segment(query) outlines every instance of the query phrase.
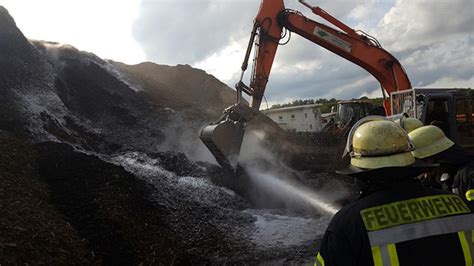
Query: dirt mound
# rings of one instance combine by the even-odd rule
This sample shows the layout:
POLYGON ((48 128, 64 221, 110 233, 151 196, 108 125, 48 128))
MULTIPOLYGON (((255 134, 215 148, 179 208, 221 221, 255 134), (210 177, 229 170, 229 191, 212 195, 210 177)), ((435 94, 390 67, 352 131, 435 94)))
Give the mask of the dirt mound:
MULTIPOLYGON (((0 131, 0 182, 0 263, 17 264, 36 262, 47 264, 68 264, 72 261, 79 264, 164 264, 200 262, 208 263, 226 256, 241 256, 247 249, 224 230, 216 227, 217 219, 230 216, 229 220, 236 219, 233 223, 238 224, 241 217, 223 209, 214 210, 195 201, 183 199, 185 195, 181 195, 164 186, 160 191, 126 171, 122 167, 105 162, 94 156, 75 151, 67 144, 48 142, 37 144, 31 144, 27 141, 13 137, 8 133, 0 131)), ((170 170, 179 170, 181 174, 203 175, 204 171, 187 160, 184 155, 156 154, 166 168, 170 170)))
POLYGON ((176 260, 177 255, 175 238, 171 230, 163 223, 161 218, 168 215, 166 211, 150 204, 147 198, 148 193, 147 184, 137 179, 122 168, 102 161, 96 157, 76 152, 68 145, 56 143, 45 143, 34 145, 25 140, 16 138, 5 132, 0 131, 0 206, 0 263, 13 264, 34 263, 43 264, 68 264, 72 261, 81 264, 105 263, 110 264, 151 264, 159 262, 169 264, 176 260))
POLYGON ((67 264, 71 261, 87 264, 98 263, 102 260, 93 256, 88 247, 88 241, 84 241, 73 226, 69 223, 50 201, 50 194, 48 186, 37 179, 37 173, 35 169, 35 164, 38 154, 31 143, 14 137, 0 130, 0 190, 0 263, 14 265, 33 262, 37 264, 67 264))
POLYGON ((90 243, 90 247, 93 254, 107 264, 137 264, 142 263, 151 264, 159 262, 167 264, 175 260, 175 249, 176 245, 173 235, 168 227, 162 223, 161 217, 166 211, 153 206, 146 199, 148 194, 147 185, 127 172, 121 167, 104 162, 97 157, 76 152, 69 145, 54 143, 43 143, 35 146, 41 155, 38 160, 40 177, 48 184, 51 192, 51 201, 54 206, 65 215, 66 219, 77 231, 79 235, 90 243))
POLYGON ((106 153, 131 149, 146 152, 173 150, 194 154, 194 158, 208 156, 197 136, 202 125, 219 117, 223 109, 235 101, 235 92, 217 79, 201 70, 185 65, 170 67, 147 63, 131 66, 104 60, 91 53, 80 51, 72 46, 52 42, 28 40, 17 27, 13 19, 3 7, 0 12, 0 54, 5 55, 0 58, 0 85, 0 128, 26 136, 36 142, 53 141, 65 142, 85 150, 106 153), (183 145, 183 141, 190 140, 195 141, 190 145, 183 145))
POLYGON ((206 114, 210 119, 217 119, 225 108, 235 103, 236 97, 235 91, 209 74, 202 70, 194 68, 188 65, 181 65, 173 66, 161 65, 149 62, 133 65, 128 65, 121 63, 115 63, 119 68, 141 86, 148 95, 157 102, 164 105, 179 110, 183 110, 189 108, 196 110, 200 113, 206 114))

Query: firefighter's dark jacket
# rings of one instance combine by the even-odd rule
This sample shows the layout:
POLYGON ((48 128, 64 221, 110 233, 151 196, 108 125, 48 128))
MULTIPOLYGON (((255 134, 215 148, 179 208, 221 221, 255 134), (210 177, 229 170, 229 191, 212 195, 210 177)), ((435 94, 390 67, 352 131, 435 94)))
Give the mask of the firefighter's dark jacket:
POLYGON ((459 169, 454 177, 454 181, 452 185, 454 191, 462 197, 466 202, 472 210, 474 207, 474 161, 471 161, 459 169))
POLYGON ((448 187, 449 191, 451 189, 461 196, 472 209, 474 206, 474 157, 466 152, 461 146, 455 144, 448 149, 433 156, 432 155, 432 160, 437 163, 440 163, 444 171, 454 177, 453 180, 453 184, 447 183, 453 187, 448 187))
POLYGON ((424 187, 415 181, 407 181, 402 183, 392 185, 381 190, 375 191, 345 207, 338 212, 331 221, 323 238, 319 252, 316 257, 315 265, 337 266, 362 265, 452 265, 472 265, 474 253, 474 215, 471 210, 458 195, 448 194, 444 191, 424 187))

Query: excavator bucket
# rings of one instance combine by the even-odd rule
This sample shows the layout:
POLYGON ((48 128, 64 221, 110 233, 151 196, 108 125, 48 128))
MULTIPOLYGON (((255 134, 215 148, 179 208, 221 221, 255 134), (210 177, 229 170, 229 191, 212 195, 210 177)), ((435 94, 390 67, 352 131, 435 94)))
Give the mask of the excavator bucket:
POLYGON ((214 156, 219 164, 224 167, 233 169, 235 170, 238 164, 238 158, 243 139, 245 133, 244 126, 238 122, 230 120, 226 120, 206 126, 201 131, 200 138, 214 156))
MULTIPOLYGON (((203 128, 200 134, 200 138, 214 156, 219 164, 226 168, 236 170, 239 163, 239 157, 246 132, 249 133, 256 133, 259 137, 259 143, 270 151, 276 153, 289 154, 290 148, 286 132, 281 128, 267 116, 258 111, 252 110, 247 106, 243 105, 236 105, 229 108, 224 112, 224 116, 219 120, 203 128)), ((248 147, 248 142, 243 156, 248 156, 248 150, 256 147, 248 147)))

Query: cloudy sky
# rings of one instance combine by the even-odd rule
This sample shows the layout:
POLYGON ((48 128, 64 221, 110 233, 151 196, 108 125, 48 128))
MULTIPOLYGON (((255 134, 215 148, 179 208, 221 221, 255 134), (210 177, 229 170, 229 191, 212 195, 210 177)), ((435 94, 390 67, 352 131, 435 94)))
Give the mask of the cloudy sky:
MULTIPOLYGON (((0 0, 0 4, 6 7, 15 19, 18 26, 28 38, 55 41, 71 44, 82 50, 90 51, 102 57, 133 64, 145 61, 171 65, 188 64, 205 70, 231 86, 237 81, 253 21, 260 4, 259 0, 37 0, 0 0)), ((363 30, 378 39, 382 46, 396 56, 402 63, 415 87, 474 87, 474 0, 307 0, 311 4, 318 5, 353 28, 363 30)), ((378 83, 370 74, 349 62, 294 34, 289 43, 279 48, 265 95, 270 104, 280 103, 303 98, 329 98, 348 99, 365 95, 374 97, 381 95, 378 83)), ((287 7, 301 11, 312 19, 323 22, 295 0, 286 0, 287 7)))

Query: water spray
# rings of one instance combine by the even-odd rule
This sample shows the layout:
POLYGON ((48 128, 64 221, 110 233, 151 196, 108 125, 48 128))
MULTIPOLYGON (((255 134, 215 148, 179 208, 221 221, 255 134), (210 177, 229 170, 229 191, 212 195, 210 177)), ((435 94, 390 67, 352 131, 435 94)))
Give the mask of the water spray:
POLYGON ((330 200, 320 195, 315 191, 301 184, 299 184, 294 181, 290 182, 282 179, 273 174, 263 172, 255 168, 250 167, 246 169, 248 174, 252 179, 254 183, 262 189, 272 190, 275 194, 279 195, 307 203, 325 214, 334 215, 341 207, 329 202, 330 200))

